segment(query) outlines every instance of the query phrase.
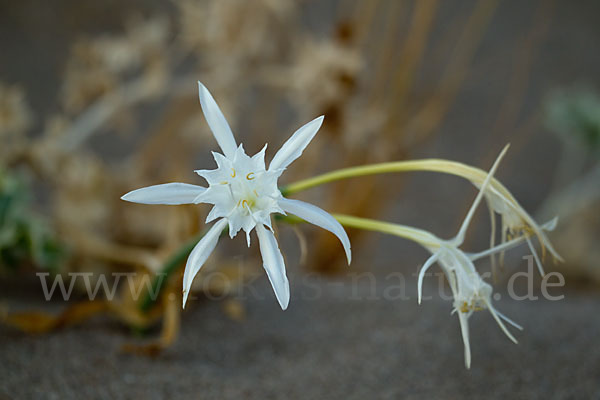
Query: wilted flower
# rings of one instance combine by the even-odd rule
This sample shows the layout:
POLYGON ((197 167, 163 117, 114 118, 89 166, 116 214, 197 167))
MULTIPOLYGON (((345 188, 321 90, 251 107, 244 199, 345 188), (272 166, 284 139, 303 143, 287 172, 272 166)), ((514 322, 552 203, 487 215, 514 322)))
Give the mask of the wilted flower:
MULTIPOLYGON (((563 261, 561 257, 554 248, 544 231, 535 221, 520 205, 514 197, 505 188, 505 192, 491 185, 484 191, 490 213, 491 227, 490 245, 492 248, 495 244, 496 218, 495 213, 499 214, 501 219, 501 244, 515 237, 524 237, 536 262, 540 274, 544 276, 544 272, 541 261, 531 240, 531 236, 536 236, 540 243, 542 250, 542 258, 544 257, 546 249, 551 253, 555 260, 563 261)), ((492 264, 495 268, 495 258, 492 254, 492 264)), ((503 256, 501 252, 501 260, 503 256)))
POLYGON ((322 116, 299 128, 276 154, 267 169, 264 160, 266 146, 252 157, 247 156, 242 145, 238 147, 227 121, 208 90, 199 81, 199 97, 205 117, 224 154, 212 152, 218 167, 214 170, 201 170, 195 171, 209 183, 208 188, 182 183, 171 183, 152 186, 132 191, 123 196, 123 200, 147 204, 187 204, 208 203, 214 205, 205 222, 217 221, 192 250, 187 262, 183 280, 183 305, 185 306, 193 279, 214 249, 222 232, 228 227, 231 239, 242 229, 246 232, 248 247, 250 243, 250 232, 255 228, 258 235, 263 264, 282 309, 286 309, 289 302, 289 284, 286 276, 284 262, 271 226, 271 214, 288 212, 334 233, 343 244, 349 264, 351 260, 350 242, 342 226, 328 213, 313 205, 301 201, 284 198, 277 186, 278 179, 285 169, 300 156, 317 132, 323 121, 322 116))
POLYGON ((436 261, 440 265, 446 276, 453 294, 453 312, 458 314, 464 344, 465 366, 470 369, 471 359, 468 318, 476 311, 488 309, 502 330, 512 342, 517 343, 516 339, 507 329, 502 320, 507 322, 518 329, 523 328, 499 312, 493 307, 491 298, 492 294, 492 287, 484 281, 476 270, 471 257, 456 247, 448 246, 441 246, 424 265, 419 276, 419 303, 421 299, 422 280, 427 269, 436 261))
MULTIPOLYGON (((527 233, 521 232, 520 236, 510 241, 476 254, 467 254, 459 248, 463 243, 466 231, 470 223, 476 209, 484 196, 488 196, 491 190, 490 183, 500 161, 507 150, 508 145, 501 153, 483 182, 479 192, 456 236, 449 240, 439 239, 432 234, 427 240, 425 247, 433 254, 423 266, 418 277, 418 293, 419 303, 421 302, 422 284, 426 271, 436 262, 440 265, 447 278, 454 297, 454 312, 458 314, 464 344, 465 362, 466 367, 470 368, 471 358, 468 319, 474 311, 488 309, 503 331, 513 342, 518 343, 515 338, 504 325, 503 320, 521 330, 520 326, 496 310, 491 303, 492 287, 484 281, 476 270, 473 262, 480 258, 498 253, 516 245, 525 240, 531 244, 527 233)), ((551 221, 550 225, 543 226, 547 229, 552 228, 556 221, 551 221)), ((540 226, 539 231, 543 231, 540 226)))
POLYGON ((454 297, 453 310, 459 317, 464 344, 465 364, 469 369, 471 361, 468 320, 474 311, 488 309, 505 334, 515 343, 515 338, 508 330, 503 321, 519 329, 522 328, 495 309, 492 304, 492 287, 481 278, 474 265, 475 261, 507 250, 529 240, 529 233, 522 230, 517 233, 521 235, 477 253, 466 253, 460 247, 464 241, 467 230, 477 208, 485 196, 492 192, 492 187, 512 204, 516 204, 520 215, 544 237, 544 230, 553 230, 556 224, 556 218, 543 225, 539 226, 525 213, 503 185, 492 177, 509 146, 506 146, 501 153, 488 173, 459 163, 442 160, 427 160, 401 163, 384 163, 361 167, 348 168, 301 181, 287 187, 286 193, 291 193, 324 183, 354 176, 361 176, 377 173, 386 173, 395 170, 429 170, 455 174, 463 177, 480 186, 479 192, 467 214, 456 236, 448 240, 444 240, 425 230, 403 225, 346 215, 335 215, 336 219, 348 227, 380 232, 408 239, 418 243, 429 251, 433 255, 423 264, 418 277, 418 301, 421 302, 422 286, 423 280, 428 269, 437 262, 446 275, 454 297))

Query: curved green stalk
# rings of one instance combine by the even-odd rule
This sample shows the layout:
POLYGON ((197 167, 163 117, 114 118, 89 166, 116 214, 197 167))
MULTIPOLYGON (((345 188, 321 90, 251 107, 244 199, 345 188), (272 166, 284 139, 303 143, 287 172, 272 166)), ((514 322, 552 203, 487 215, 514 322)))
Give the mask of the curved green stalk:
MULTIPOLYGON (((424 171, 444 173, 462 177, 474 183, 479 184, 483 183, 487 175, 486 171, 459 162, 440 159, 424 159, 422 160, 416 160, 389 162, 341 169, 292 183, 281 188, 281 192, 285 196, 309 189, 323 184, 356 177, 389 173, 416 171, 424 171)), ((497 180, 497 179, 493 178, 490 185, 509 200, 517 202, 505 186, 497 180)))
MULTIPOLYGON (((421 160, 414 160, 390 162, 346 168, 337 170, 310 178, 298 181, 281 188, 281 194, 286 195, 292 194, 327 183, 356 177, 388 173, 415 171, 425 171, 449 174, 465 178, 478 187, 482 185, 488 173, 483 170, 459 162, 440 159, 425 159, 421 160)), ((553 247, 542 230, 532 217, 528 214, 505 186, 495 178, 491 178, 489 185, 491 194, 498 195, 509 208, 508 213, 522 221, 521 226, 512 226, 508 228, 513 231, 529 230, 537 236, 542 248, 542 259, 548 248, 556 260, 561 261, 563 260, 553 247)), ((494 210, 504 216, 505 211, 494 210)))
POLYGON ((332 214, 334 218, 344 226, 351 228, 368 230, 396 236, 413 241, 429 249, 439 247, 440 243, 440 239, 436 237, 431 233, 424 230, 404 225, 386 222, 370 219, 341 214, 332 214))

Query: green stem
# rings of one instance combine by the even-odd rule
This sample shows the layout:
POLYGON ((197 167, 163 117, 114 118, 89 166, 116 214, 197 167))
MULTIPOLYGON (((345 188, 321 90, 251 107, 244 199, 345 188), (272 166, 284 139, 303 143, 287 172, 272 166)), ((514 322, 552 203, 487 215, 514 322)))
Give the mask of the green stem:
MULTIPOLYGON (((459 162, 440 159, 424 159, 422 160, 400 161, 375 164, 346 168, 337 170, 310 178, 298 181, 281 188, 281 192, 285 196, 309 189, 323 184, 345 179, 363 176, 390 173, 414 171, 426 171, 444 173, 459 176, 477 184, 482 184, 487 175, 486 171, 459 162)), ((497 179, 493 178, 490 185, 508 199, 514 200, 513 196, 509 192, 497 179)))
POLYGON ((404 225, 386 222, 370 219, 341 214, 332 214, 335 219, 341 224, 346 227, 379 232, 396 236, 413 241, 429 249, 439 247, 441 240, 429 232, 424 230, 404 225))
MULTIPOLYGON (((438 248, 442 240, 429 232, 421 229, 399 224, 380 221, 372 219, 358 217, 342 214, 331 214, 341 225, 350 228, 367 230, 400 237, 417 243, 427 248, 438 248)), ((291 224, 307 222, 297 216, 287 215, 277 215, 276 220, 291 224)))

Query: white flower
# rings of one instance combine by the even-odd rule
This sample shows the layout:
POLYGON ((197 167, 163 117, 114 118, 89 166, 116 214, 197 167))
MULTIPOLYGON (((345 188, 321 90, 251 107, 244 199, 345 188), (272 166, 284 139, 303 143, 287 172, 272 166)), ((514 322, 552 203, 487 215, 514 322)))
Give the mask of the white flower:
POLYGON ((427 269, 436 261, 442 268, 447 278, 454 297, 453 306, 453 312, 458 314, 464 346, 465 367, 470 368, 471 357, 468 320, 475 311, 488 309, 502 330, 512 342, 517 343, 516 339, 504 325, 503 320, 507 322, 518 329, 523 330, 520 326, 498 311, 493 307, 491 298, 492 294, 492 287, 483 280, 475 268, 472 257, 456 247, 448 246, 441 246, 426 263, 420 272, 418 285, 419 299, 420 304, 422 289, 422 280, 427 269))
POLYGON ((481 278, 474 265, 475 260, 503 251, 518 244, 524 240, 529 240, 527 236, 523 235, 510 241, 477 254, 468 254, 459 249, 463 243, 466 232, 475 211, 489 187, 490 182, 500 162, 507 150, 507 145, 498 157, 482 184, 479 192, 459 230, 458 234, 450 240, 442 240, 432 234, 424 240, 424 245, 433 254, 423 266, 418 277, 418 300, 420 305, 422 294, 422 284, 426 271, 436 262, 440 265, 447 278, 454 297, 453 312, 458 314, 464 346, 465 362, 466 367, 470 369, 471 359, 468 320, 474 311, 488 309, 503 331, 513 342, 518 343, 515 338, 504 325, 503 320, 521 330, 520 326, 496 310, 491 303, 492 287, 481 278))
MULTIPOLYGON (((544 257, 546 249, 551 253, 556 261, 564 261, 554 248, 544 231, 526 211, 521 206, 515 198, 503 187, 498 188, 490 185, 484 191, 490 214, 491 227, 490 244, 491 248, 495 245, 496 221, 496 217, 495 213, 499 214, 501 219, 501 244, 516 237, 524 237, 535 260, 540 274, 544 275, 542 263, 531 240, 531 236, 536 236, 540 243, 542 250, 542 260, 544 257)), ((495 271, 495 256, 491 254, 492 267, 495 271)), ((503 251, 500 254, 500 261, 503 262, 503 251)), ((477 183, 473 183, 478 187, 477 183)))
POLYGON ((217 221, 192 250, 186 264, 183 281, 183 306, 185 306, 193 279, 214 249, 222 232, 228 227, 231 239, 242 229, 246 232, 248 247, 250 243, 250 232, 256 227, 263 264, 280 305, 285 311, 289 302, 290 292, 283 259, 271 227, 271 214, 288 212, 335 234, 341 240, 349 264, 351 260, 350 242, 344 229, 330 214, 315 206, 301 201, 284 198, 278 188, 277 181, 284 170, 299 157, 320 128, 323 120, 322 116, 302 126, 287 140, 276 154, 267 169, 264 160, 266 146, 252 158, 246 155, 242 145, 237 145, 232 132, 224 116, 212 96, 203 84, 198 81, 200 103, 206 119, 224 154, 212 152, 218 169, 194 171, 208 181, 208 188, 182 183, 171 183, 152 186, 132 191, 121 197, 125 201, 148 204, 187 204, 208 203, 214 205, 205 222, 217 221))

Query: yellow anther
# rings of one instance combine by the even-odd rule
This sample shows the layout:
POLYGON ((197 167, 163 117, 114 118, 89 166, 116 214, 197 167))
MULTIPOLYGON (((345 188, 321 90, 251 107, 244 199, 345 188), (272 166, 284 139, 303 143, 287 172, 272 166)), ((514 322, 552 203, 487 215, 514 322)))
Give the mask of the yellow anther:
POLYGON ((241 199, 241 204, 242 208, 247 209, 250 211, 255 205, 255 204, 254 200, 250 199, 243 199, 242 201, 241 199))
POLYGON ((466 313, 468 312, 470 308, 467 302, 463 302, 462 306, 461 306, 460 310, 462 313, 466 313))
POLYGON ((220 184, 225 185, 229 184, 228 183, 227 181, 221 181, 220 184))
POLYGON ((250 174, 249 172, 246 176, 246 179, 249 180, 253 180, 254 178, 254 174, 252 171, 250 174))
POLYGON ((232 172, 231 176, 233 179, 236 175, 236 172, 234 168, 231 168, 232 172))
POLYGON ((529 226, 527 225, 525 225, 521 227, 521 230, 528 236, 533 236, 535 233, 533 229, 529 226))

